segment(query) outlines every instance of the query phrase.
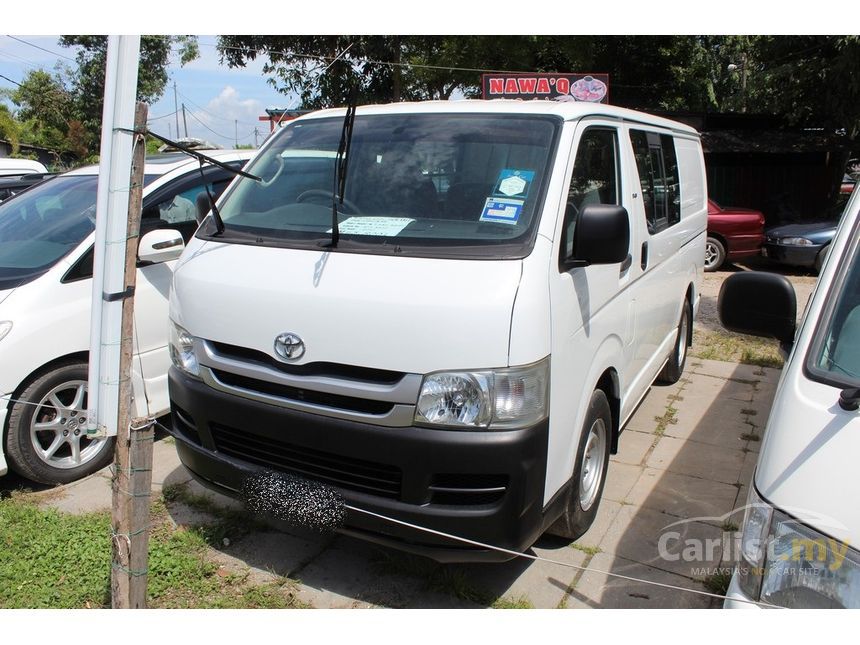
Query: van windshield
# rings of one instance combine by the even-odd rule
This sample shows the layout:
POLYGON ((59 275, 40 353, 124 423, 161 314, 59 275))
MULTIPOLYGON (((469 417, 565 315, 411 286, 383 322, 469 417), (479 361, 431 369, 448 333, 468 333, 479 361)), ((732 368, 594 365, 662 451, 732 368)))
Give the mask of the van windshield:
MULTIPOLYGON (((528 254, 561 121, 553 117, 473 114, 357 115, 348 158, 343 203, 338 205, 339 250, 441 256, 507 257, 528 254)), ((227 196, 220 210, 226 231, 213 240, 304 248, 314 247, 331 236, 335 162, 343 121, 340 117, 299 121, 284 128, 247 170, 264 181, 242 179, 227 196)), ((210 220, 197 235, 208 239, 215 230, 210 220)))
POLYGON ((855 385, 860 382, 860 244, 856 238, 856 229, 851 257, 846 271, 836 284, 838 294, 832 309, 823 322, 818 336, 820 340, 813 347, 810 365, 813 372, 842 385, 855 385))

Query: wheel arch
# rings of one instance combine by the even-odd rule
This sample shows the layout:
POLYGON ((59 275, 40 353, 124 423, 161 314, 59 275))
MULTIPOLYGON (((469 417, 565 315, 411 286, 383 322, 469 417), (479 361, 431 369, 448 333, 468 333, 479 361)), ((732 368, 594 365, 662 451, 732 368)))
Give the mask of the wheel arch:
MULTIPOLYGON (((5 402, 7 410, 11 411, 14 400, 18 399, 21 394, 28 386, 33 381, 60 365, 76 362, 82 362, 87 363, 89 359, 89 355, 88 351, 79 351, 60 356, 37 368, 30 373, 21 381, 13 392, 9 401, 5 402)), ((5 439, 8 431, 9 417, 8 413, 2 429, 3 446, 5 443, 5 439)))

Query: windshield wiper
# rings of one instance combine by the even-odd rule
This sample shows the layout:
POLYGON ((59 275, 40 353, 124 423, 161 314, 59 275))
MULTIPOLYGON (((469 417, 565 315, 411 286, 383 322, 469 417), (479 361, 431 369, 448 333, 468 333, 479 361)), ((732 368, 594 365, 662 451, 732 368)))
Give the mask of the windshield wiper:
POLYGON ((354 85, 351 90, 348 105, 343 124, 341 137, 335 159, 335 169, 332 194, 332 222, 331 239, 325 242, 321 242, 320 246, 326 248, 333 248, 337 246, 339 239, 338 204, 343 205, 348 162, 357 102, 357 94, 354 85))
MULTIPOLYGON (((252 179, 259 182, 261 178, 237 168, 231 166, 191 148, 162 136, 147 129, 145 133, 180 151, 193 157, 197 158, 200 163, 200 171, 202 176, 204 162, 210 163, 236 175, 240 175, 244 177, 252 179)), ((221 235, 224 231, 224 223, 221 217, 207 183, 205 186, 211 206, 212 217, 216 227, 216 235, 221 235)))

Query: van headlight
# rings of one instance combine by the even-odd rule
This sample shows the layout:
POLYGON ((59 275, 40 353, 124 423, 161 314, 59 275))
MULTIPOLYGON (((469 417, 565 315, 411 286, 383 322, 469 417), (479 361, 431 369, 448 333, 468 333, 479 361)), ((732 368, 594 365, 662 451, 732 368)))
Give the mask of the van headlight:
POLYGON ((739 586, 747 597, 782 607, 799 608, 860 607, 860 555, 847 544, 818 532, 766 503, 751 489, 744 521, 738 576, 739 586))
POLYGON ((423 380, 415 415, 415 423, 422 425, 445 426, 455 428, 496 429, 512 429, 530 426, 547 417, 549 384, 549 357, 529 366, 490 370, 443 372, 426 375, 423 380))
POLYGON ((178 368, 190 376, 199 377, 199 365, 194 350, 194 337, 182 327, 176 324, 171 319, 170 324, 170 332, 169 351, 172 363, 178 368))

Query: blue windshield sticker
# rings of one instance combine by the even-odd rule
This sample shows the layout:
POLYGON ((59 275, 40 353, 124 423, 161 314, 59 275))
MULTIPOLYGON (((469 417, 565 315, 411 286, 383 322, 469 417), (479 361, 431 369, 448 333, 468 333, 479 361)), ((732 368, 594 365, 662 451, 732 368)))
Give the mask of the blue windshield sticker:
POLYGON ((534 178, 535 172, 528 170, 505 169, 500 172, 493 194, 498 197, 511 198, 515 197, 522 199, 526 198, 534 178))
POLYGON ((487 198, 484 208, 479 221, 484 222, 493 222, 516 225, 517 224, 523 209, 524 200, 500 198, 487 198))

